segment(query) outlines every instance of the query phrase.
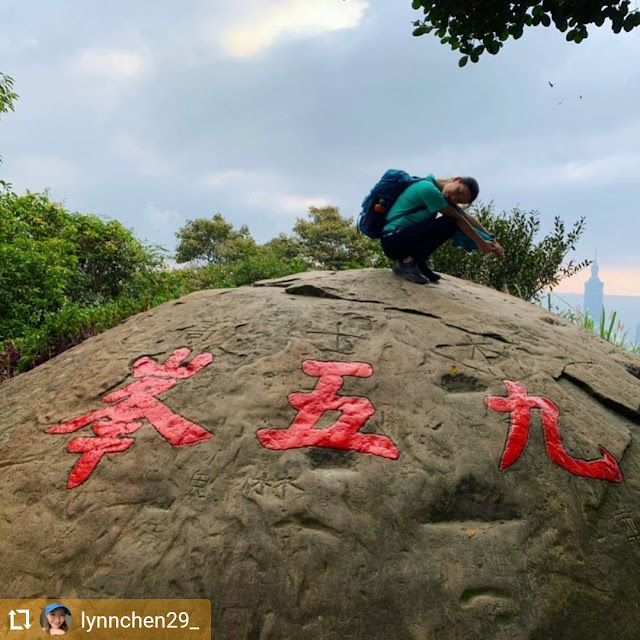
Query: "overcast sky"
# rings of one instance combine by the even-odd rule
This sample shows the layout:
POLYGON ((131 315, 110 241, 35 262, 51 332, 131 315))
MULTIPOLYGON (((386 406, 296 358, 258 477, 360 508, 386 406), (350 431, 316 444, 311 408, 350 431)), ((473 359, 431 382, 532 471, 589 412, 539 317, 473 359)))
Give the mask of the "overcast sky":
MULTIPOLYGON (((20 191, 50 189, 52 197, 74 211, 99 214, 120 220, 142 239, 174 249, 176 232, 187 220, 221 213, 236 226, 246 224, 261 243, 282 232, 289 233, 297 217, 305 217, 309 206, 337 205, 345 216, 357 215, 362 198, 387 168, 401 168, 418 175, 473 175, 480 183, 480 201, 494 203, 498 211, 515 207, 538 211, 546 231, 557 214, 568 224, 584 215, 588 223, 575 258, 592 258, 596 250, 606 294, 640 295, 640 30, 613 35, 608 22, 577 46, 553 28, 530 28, 519 41, 508 41, 497 56, 483 56, 478 64, 458 68, 458 55, 432 36, 412 37, 412 21, 423 15, 412 10, 410 0, 371 3, 364 0, 110 0, 102 3, 79 0, 0 0, 0 71, 14 77, 20 98, 15 110, 0 119, 0 176, 20 191)), ((589 270, 563 283, 559 290, 582 292, 589 270)))

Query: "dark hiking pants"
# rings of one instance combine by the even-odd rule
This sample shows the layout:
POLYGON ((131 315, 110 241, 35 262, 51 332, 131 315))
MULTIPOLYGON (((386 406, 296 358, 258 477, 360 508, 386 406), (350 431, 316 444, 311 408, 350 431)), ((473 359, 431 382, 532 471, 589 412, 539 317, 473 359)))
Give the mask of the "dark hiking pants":
POLYGON ((430 255, 455 234, 458 228, 455 218, 443 215, 436 218, 435 217, 407 228, 395 234, 381 238, 382 249, 387 257, 393 260, 402 260, 410 256, 417 262, 426 262, 430 255))

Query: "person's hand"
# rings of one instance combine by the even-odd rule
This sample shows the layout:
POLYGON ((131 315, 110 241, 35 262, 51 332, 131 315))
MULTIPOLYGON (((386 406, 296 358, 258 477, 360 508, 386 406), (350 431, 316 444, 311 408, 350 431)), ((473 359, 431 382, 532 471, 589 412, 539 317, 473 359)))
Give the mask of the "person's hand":
POLYGON ((483 254, 494 254, 499 258, 503 258, 504 254, 503 248, 495 241, 484 241, 479 248, 483 254))
POLYGON ((491 243, 494 247, 493 251, 496 256, 501 259, 504 257, 504 250, 499 243, 495 240, 494 239, 491 243))

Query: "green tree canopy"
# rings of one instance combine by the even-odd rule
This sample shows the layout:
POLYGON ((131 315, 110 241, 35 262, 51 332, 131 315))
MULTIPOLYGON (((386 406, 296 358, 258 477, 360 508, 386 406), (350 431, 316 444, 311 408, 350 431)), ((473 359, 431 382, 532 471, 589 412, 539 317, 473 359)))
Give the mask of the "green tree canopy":
POLYGON ((175 257, 178 263, 192 262, 210 265, 227 263, 236 260, 248 251, 255 247, 255 243, 246 225, 241 226, 239 230, 235 230, 232 224, 226 221, 222 214, 217 213, 210 219, 201 218, 189 221, 175 234, 178 240, 175 257))
POLYGON ((430 0, 413 0, 412 7, 425 15, 425 19, 414 21, 413 35, 418 36, 434 32, 442 44, 449 44, 453 50, 458 50, 462 55, 458 64, 463 67, 468 61, 477 62, 483 53, 497 54, 505 41, 511 38, 517 39, 522 36, 525 28, 542 25, 548 27, 553 23, 557 29, 566 34, 566 40, 578 43, 588 37, 588 25, 602 26, 606 20, 610 20, 612 30, 618 34, 623 28, 627 32, 640 25, 640 12, 637 7, 630 11, 630 0, 517 0, 513 3, 502 0, 441 0, 437 2, 430 0))
MULTIPOLYGON (((358 231, 352 218, 344 218, 337 207, 328 206, 319 208, 309 207, 309 219, 297 219, 293 229, 292 246, 298 247, 300 257, 313 269, 340 270, 354 268, 379 266, 388 262, 381 250, 379 242, 373 242, 358 231)), ((282 235, 279 240, 271 241, 282 249, 286 246, 282 235)))
POLYGON ((52 202, 46 193, 29 193, 18 195, 5 187, 0 190, 0 327, 0 340, 21 334, 26 326, 37 326, 46 314, 60 309, 66 302, 75 301, 88 304, 114 298, 124 292, 131 293, 139 283, 140 275, 152 273, 162 262, 160 253, 144 245, 117 221, 106 221, 96 216, 71 213, 58 203, 52 202))
POLYGON ((293 260, 299 258, 300 254, 300 247, 297 241, 284 233, 280 233, 278 236, 265 243, 264 247, 281 259, 288 260, 293 260))

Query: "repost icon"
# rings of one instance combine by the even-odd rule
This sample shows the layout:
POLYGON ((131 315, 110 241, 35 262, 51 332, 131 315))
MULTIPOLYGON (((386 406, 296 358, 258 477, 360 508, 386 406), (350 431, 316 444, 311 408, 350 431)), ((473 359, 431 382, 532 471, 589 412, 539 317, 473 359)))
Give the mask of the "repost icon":
POLYGON ((30 618, 30 610, 26 609, 19 609, 13 610, 13 609, 9 612, 10 624, 9 629, 19 631, 27 630, 31 627, 30 618))

